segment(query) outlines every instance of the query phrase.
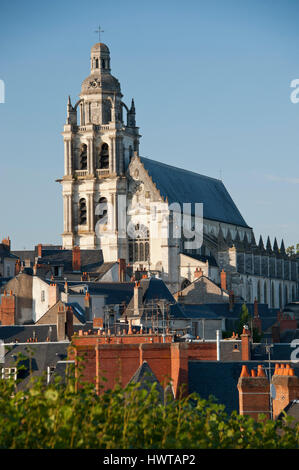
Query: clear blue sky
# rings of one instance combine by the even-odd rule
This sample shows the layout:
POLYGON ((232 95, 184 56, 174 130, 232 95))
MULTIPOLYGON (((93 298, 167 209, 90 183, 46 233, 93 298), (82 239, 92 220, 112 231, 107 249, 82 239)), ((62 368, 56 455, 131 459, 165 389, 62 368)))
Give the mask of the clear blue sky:
POLYGON ((284 238, 287 246, 299 242, 298 198, 299 194, 299 104, 292 104, 290 82, 299 77, 299 0, 200 0, 102 1, 96 0, 27 1, 1 2, 0 27, 0 77, 6 84, 6 103, 0 104, 1 166, 1 214, 0 237, 10 235, 14 249, 30 248, 37 243, 60 243, 63 224, 61 186, 54 180, 63 175, 63 146, 61 134, 65 120, 67 97, 77 100, 82 80, 89 74, 90 47, 98 40, 94 31, 99 23, 105 31, 101 40, 109 45, 111 53, 112 73, 120 80, 125 101, 135 98, 137 121, 142 135, 140 151, 141 155, 214 177, 222 179, 248 224, 253 227, 256 235, 284 238))

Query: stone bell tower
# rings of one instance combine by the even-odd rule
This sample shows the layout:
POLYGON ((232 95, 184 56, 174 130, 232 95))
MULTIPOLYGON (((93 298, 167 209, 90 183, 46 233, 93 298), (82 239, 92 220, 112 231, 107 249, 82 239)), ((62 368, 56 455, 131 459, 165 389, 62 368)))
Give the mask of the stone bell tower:
POLYGON ((63 133, 64 143, 64 176, 60 180, 63 191, 64 217, 63 248, 71 248, 76 245, 84 249, 103 249, 104 261, 114 261, 120 258, 127 258, 127 240, 118 238, 118 222, 116 217, 118 209, 118 195, 126 195, 127 189, 127 181, 125 173, 133 153, 139 150, 139 130, 136 126, 134 100, 129 108, 122 100, 122 95, 119 81, 111 75, 110 52, 107 46, 102 43, 97 43, 91 49, 91 73, 82 83, 80 98, 73 106, 69 97, 67 107, 67 118, 63 133), (106 222, 109 221, 109 229, 106 222), (124 114, 126 118, 124 123, 124 114))

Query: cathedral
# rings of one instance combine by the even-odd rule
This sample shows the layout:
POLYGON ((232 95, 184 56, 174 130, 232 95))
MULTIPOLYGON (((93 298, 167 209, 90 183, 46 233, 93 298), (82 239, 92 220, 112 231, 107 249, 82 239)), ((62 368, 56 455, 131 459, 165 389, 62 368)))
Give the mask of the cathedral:
POLYGON ((283 240, 279 249, 276 238, 272 247, 269 237, 264 247, 262 237, 257 244, 252 229, 245 221, 221 180, 216 179, 172 166, 141 156, 139 150, 139 129, 136 124, 136 113, 134 99, 129 105, 124 102, 119 81, 111 74, 110 51, 104 43, 97 43, 91 48, 90 65, 90 75, 83 81, 78 101, 72 104, 70 97, 67 106, 67 117, 63 132, 64 144, 64 177, 58 180, 62 185, 64 215, 63 248, 68 249, 78 246, 82 249, 102 250, 104 262, 124 260, 133 272, 139 271, 162 278, 174 294, 194 282, 198 271, 219 286, 225 272, 224 290, 233 291, 235 296, 247 302, 253 302, 255 298, 273 308, 281 308, 289 302, 297 298, 298 268, 296 258, 286 255, 283 240), (187 206, 190 223, 186 229, 180 210, 187 206), (188 234, 196 239, 197 243, 188 242, 188 234), (197 204, 202 210, 194 210, 197 204))

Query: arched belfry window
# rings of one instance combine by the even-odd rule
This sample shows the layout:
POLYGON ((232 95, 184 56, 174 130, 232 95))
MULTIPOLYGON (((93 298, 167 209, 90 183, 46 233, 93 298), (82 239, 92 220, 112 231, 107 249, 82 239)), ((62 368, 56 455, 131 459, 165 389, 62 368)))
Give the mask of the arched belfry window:
POLYGON ((99 62, 97 57, 95 60, 95 68, 99 68, 99 62))
POLYGON ((81 198, 79 202, 79 224, 81 225, 85 225, 87 222, 87 215, 86 200, 83 198, 81 198))
POLYGON ((82 170, 86 170, 87 168, 87 146, 86 144, 82 144, 80 152, 80 169, 82 170))
POLYGON ((96 223, 95 227, 96 231, 97 229, 98 224, 102 225, 106 225, 108 222, 108 205, 107 200, 105 197, 101 197, 98 201, 98 202, 95 209, 95 215, 96 215, 95 219, 96 223))
POLYGON ((104 143, 102 145, 99 157, 99 168, 102 169, 108 169, 109 167, 109 149, 108 144, 104 143))
POLYGON ((102 68, 105 69, 106 68, 106 64, 104 59, 102 59, 102 68))

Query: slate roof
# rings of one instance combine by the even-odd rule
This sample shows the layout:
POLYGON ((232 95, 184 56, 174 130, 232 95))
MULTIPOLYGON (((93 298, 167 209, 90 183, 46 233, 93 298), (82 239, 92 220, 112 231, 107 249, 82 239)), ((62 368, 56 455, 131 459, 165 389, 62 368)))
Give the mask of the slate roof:
POLYGON ((0 339, 6 343, 15 342, 16 340, 20 343, 25 343, 31 338, 36 337, 39 342, 46 342, 47 336, 53 341, 57 341, 57 332, 56 325, 54 324, 52 325, 24 325, 4 326, 0 326, 0 339), (49 330, 51 326, 51 331, 49 330))
POLYGON ((164 392, 163 388, 158 380, 156 376, 146 361, 145 360, 137 370, 130 380, 128 384, 135 384, 140 383, 140 389, 144 389, 150 392, 151 386, 155 383, 156 385, 156 389, 158 392, 160 401, 163 402, 164 400, 164 392))
POLYGON ((17 256, 7 248, 5 244, 0 243, 0 259, 3 258, 12 258, 16 259, 19 257, 17 256))
MULTIPOLYGON (((292 348, 290 343, 274 343, 272 349, 271 347, 271 352, 270 359, 277 361, 284 360, 286 361, 290 360, 292 352, 296 349, 293 346, 292 348)), ((268 360, 268 354, 265 347, 265 343, 261 343, 259 344, 253 344, 251 350, 251 358, 254 360, 268 360)))
POLYGON ((177 202, 182 203, 203 203, 203 214, 204 218, 245 227, 248 227, 245 221, 225 187, 222 181, 179 168, 146 158, 140 157, 141 162, 160 192, 163 198, 167 198, 169 203, 177 202))
POLYGON ((213 304, 203 304, 199 305, 195 304, 179 304, 185 315, 185 317, 192 319, 218 319, 222 317, 222 315, 218 313, 218 314, 214 311, 212 306, 210 305, 215 305, 213 304))
MULTIPOLYGON (((237 320, 239 317, 243 303, 235 303, 234 307, 232 312, 229 311, 229 303, 223 303, 216 303, 194 304, 180 304, 180 306, 184 311, 188 318, 227 318, 237 320)), ((270 326, 277 321, 277 310, 269 309, 267 305, 263 304, 258 304, 258 308, 259 314, 261 318, 263 328, 268 325, 270 326)), ((254 304, 250 303, 246 304, 249 313, 253 318, 254 310, 254 304)))
POLYGON ((295 420, 291 423, 291 427, 295 426, 299 421, 299 400, 293 400, 284 408, 283 412, 281 412, 277 418, 277 420, 280 419, 284 418, 284 412, 289 416, 293 417, 294 419, 295 420))
MULTIPOLYGON (((21 344, 10 345, 8 352, 6 350, 4 367, 14 367, 19 353, 23 354, 28 358, 29 354, 28 347, 30 347, 30 354, 32 354, 31 364, 32 372, 32 376, 36 377, 40 376, 46 372, 48 366, 55 366, 58 361, 65 360, 67 356, 67 349, 70 343, 66 342, 50 342, 45 344, 37 343, 31 343, 27 345, 21 344)), ((18 386, 18 388, 23 389, 30 383, 30 364, 29 359, 26 359, 23 363, 26 369, 19 371, 18 376, 22 380, 18 386)))
POLYGON ((82 282, 82 284, 72 284, 70 286, 73 291, 76 292, 80 291, 80 285, 81 285, 82 292, 87 289, 91 295, 105 295, 106 297, 105 304, 120 304, 124 301, 127 305, 132 298, 134 291, 134 283, 132 282, 82 282))
MULTIPOLYGON (((250 370, 254 368, 257 369, 257 365, 262 364, 262 361, 256 362, 252 361, 248 362, 227 362, 205 361, 189 361, 189 369, 188 373, 189 385, 189 393, 197 392, 201 398, 206 399, 213 395, 217 400, 217 403, 225 405, 226 412, 230 413, 234 410, 239 411, 239 397, 237 387, 238 380, 241 373, 242 365, 247 365, 250 370)), ((272 364, 272 374, 274 370, 275 364, 272 364)), ((264 364, 264 369, 268 367, 268 363, 264 364)))
MULTIPOLYGON (((52 250, 42 250, 42 257, 38 259, 38 263, 43 264, 48 264, 54 266, 63 266, 65 272, 72 272, 72 250, 50 249, 52 250)), ((81 272, 97 272, 100 268, 103 263, 103 256, 101 250, 90 250, 80 249, 81 261, 81 272)))

